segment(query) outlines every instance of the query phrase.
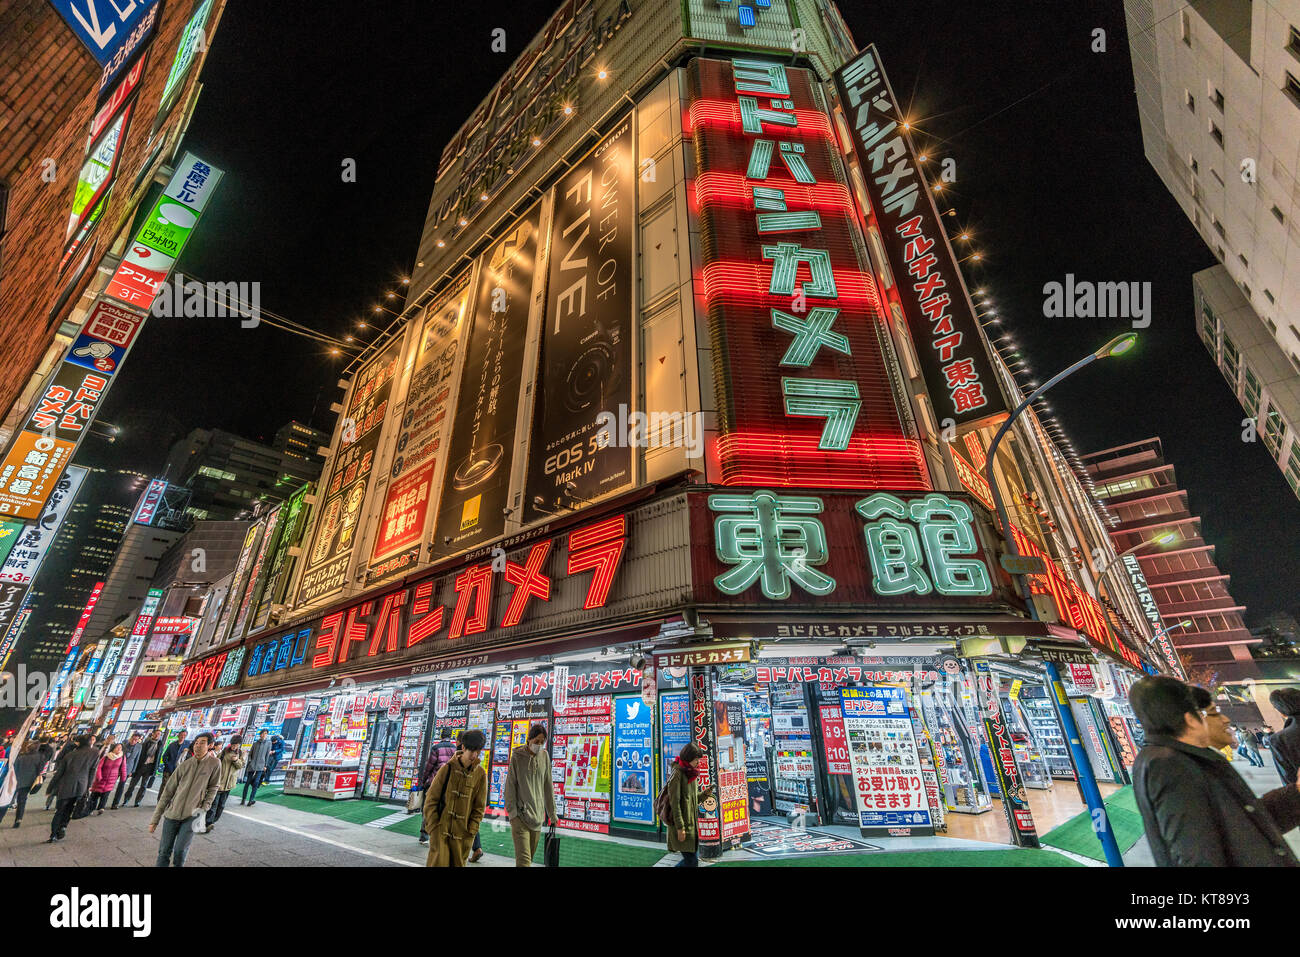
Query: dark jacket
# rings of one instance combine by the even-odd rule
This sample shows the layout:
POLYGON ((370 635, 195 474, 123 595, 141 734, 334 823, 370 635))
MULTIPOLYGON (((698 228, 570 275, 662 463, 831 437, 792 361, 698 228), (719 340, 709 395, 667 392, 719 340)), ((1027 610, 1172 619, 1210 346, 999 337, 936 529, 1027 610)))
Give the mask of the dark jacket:
POLYGON ((161 746, 161 740, 145 739, 141 744, 140 752, 136 762, 134 773, 148 776, 155 773, 161 746))
POLYGON ((43 752, 39 750, 34 750, 25 754, 20 754, 14 759, 12 764, 16 779, 16 788, 20 790, 25 788, 30 789, 39 775, 47 760, 43 752))
POLYGON ((698 778, 689 780, 678 764, 674 760, 668 784, 668 802, 672 819, 671 823, 665 822, 667 833, 667 846, 670 851, 696 852, 698 848, 697 831, 698 809, 700 798, 698 778), (685 841, 678 840, 677 829, 685 831, 685 841))
POLYGON ((128 776, 134 773, 144 744, 141 740, 133 744, 127 743, 123 745, 124 769, 128 776))
POLYGON ((173 741, 164 751, 162 757, 163 770, 167 773, 174 773, 174 772, 179 761, 182 749, 186 746, 179 741, 173 741))
POLYGON ((92 777, 97 767, 99 757, 98 748, 91 746, 85 746, 76 748, 64 754, 56 763, 56 767, 48 786, 48 791, 53 792, 58 799, 79 798, 84 796, 88 791, 92 777))
POLYGON ((268 759, 266 767, 268 771, 274 771, 278 766, 286 749, 286 744, 282 737, 274 736, 271 739, 270 755, 268 759))
POLYGON ((1294 785, 1297 781, 1297 771, 1300 767, 1300 719, 1289 716, 1283 728, 1271 736, 1269 744, 1278 771, 1284 783, 1294 785))
POLYGON ((1300 824, 1300 793, 1295 787, 1281 788, 1258 797, 1218 751, 1185 744, 1167 736, 1147 735, 1147 743, 1136 759, 1132 775, 1135 795, 1156 866, 1300 866, 1282 834, 1300 824))
POLYGON ((252 780, 254 775, 260 775, 266 768, 271 746, 269 738, 264 740, 257 740, 252 743, 247 755, 245 775, 245 780, 252 780))

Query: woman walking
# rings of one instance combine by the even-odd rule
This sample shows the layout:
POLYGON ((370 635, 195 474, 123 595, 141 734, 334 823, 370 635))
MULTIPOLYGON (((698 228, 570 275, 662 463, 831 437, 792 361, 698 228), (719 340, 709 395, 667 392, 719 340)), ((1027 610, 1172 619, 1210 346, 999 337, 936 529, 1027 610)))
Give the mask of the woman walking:
POLYGON ((700 792, 697 781, 700 763, 703 753, 698 746, 687 743, 672 764, 672 772, 667 785, 671 821, 667 822, 668 832, 668 850, 682 853, 682 860, 675 866, 682 867, 698 867, 698 844, 697 829, 698 809, 701 799, 708 797, 711 791, 700 792))
POLYGON ((126 779, 126 761, 123 746, 120 742, 114 742, 100 759, 90 789, 91 794, 90 803, 87 813, 92 811, 98 815, 102 815, 108 798, 118 784, 126 779))
MULTIPOLYGON (((13 802, 16 812, 13 827, 18 828, 24 814, 27 799, 33 786, 39 780, 47 759, 45 752, 41 750, 36 741, 28 741, 23 745, 19 754, 12 762, 12 770, 16 778, 13 802)), ((0 808, 0 821, 3 821, 10 805, 0 808)))

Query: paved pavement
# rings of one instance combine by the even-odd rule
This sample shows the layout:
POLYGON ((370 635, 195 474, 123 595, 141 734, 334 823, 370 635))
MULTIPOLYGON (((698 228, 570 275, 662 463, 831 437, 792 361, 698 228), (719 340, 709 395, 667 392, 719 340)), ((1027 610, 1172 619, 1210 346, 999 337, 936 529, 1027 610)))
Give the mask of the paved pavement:
MULTIPOLYGON (((1281 779, 1275 767, 1271 753, 1267 750, 1261 750, 1261 757, 1264 762, 1264 767, 1252 767, 1248 760, 1238 755, 1233 755, 1232 766, 1247 782, 1258 796, 1282 786, 1281 779)), ((1147 839, 1144 835, 1123 857, 1125 865, 1131 867, 1155 867, 1147 839)), ((1295 829, 1286 835, 1286 840, 1296 854, 1300 857, 1300 829, 1295 829)))
MULTIPOLYGON (((428 852, 412 837, 261 802, 250 808, 232 800, 212 833, 194 836, 186 866, 306 866, 423 867, 428 852)), ((65 840, 55 845, 46 844, 53 812, 44 810, 44 792, 30 801, 20 829, 12 828, 13 809, 0 824, 0 866, 153 866, 157 855, 158 835, 147 832, 156 799, 156 788, 150 792, 140 808, 122 808, 70 822, 65 840)), ((513 859, 487 854, 477 866, 513 866, 513 859)))

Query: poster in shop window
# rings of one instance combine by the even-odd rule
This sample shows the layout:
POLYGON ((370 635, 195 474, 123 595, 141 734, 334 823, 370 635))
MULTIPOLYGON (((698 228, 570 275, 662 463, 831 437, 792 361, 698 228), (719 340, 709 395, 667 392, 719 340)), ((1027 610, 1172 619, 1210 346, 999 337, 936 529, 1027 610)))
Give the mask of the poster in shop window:
POLYGON ((631 484, 632 450, 629 442, 614 441, 613 430, 605 427, 602 412, 615 417, 632 402, 631 320, 633 296, 634 174, 630 115, 560 181, 556 189, 546 301, 524 507, 525 522, 574 508, 631 484))
POLYGON ((906 693, 902 688, 877 687, 873 688, 847 688, 840 691, 841 708, 854 781, 860 828, 864 834, 902 835, 933 834, 933 826, 906 693))
POLYGON ((469 331, 434 534, 430 547, 432 557, 447 557, 502 534, 513 458, 518 403, 522 390, 524 344, 528 326, 540 223, 540 206, 536 207, 484 255, 475 296, 473 323, 469 331))
POLYGON ((379 356, 358 372, 341 425, 342 431, 328 481, 320 493, 322 501, 298 594, 299 604, 311 603, 337 593, 343 588, 356 540, 356 535, 389 407, 393 380, 399 368, 404 338, 398 335, 379 356))
POLYGON ((662 692, 659 697, 661 754, 662 766, 662 782, 666 782, 671 773, 674 761, 684 746, 691 742, 691 731, 688 692, 684 691, 662 692))
POLYGON ((612 768, 611 747, 613 699, 608 695, 570 697, 568 708, 554 716, 554 734, 552 738, 552 779, 555 790, 557 814, 563 827, 607 834, 611 815, 612 768))
POLYGON ((718 759, 716 784, 718 808, 717 814, 722 843, 749 833, 748 788, 745 763, 746 747, 744 734, 745 724, 743 701, 714 699, 714 720, 718 759))
POLYGON ((654 823, 653 731, 652 708, 646 705, 640 696, 615 697, 613 820, 650 824, 654 823))

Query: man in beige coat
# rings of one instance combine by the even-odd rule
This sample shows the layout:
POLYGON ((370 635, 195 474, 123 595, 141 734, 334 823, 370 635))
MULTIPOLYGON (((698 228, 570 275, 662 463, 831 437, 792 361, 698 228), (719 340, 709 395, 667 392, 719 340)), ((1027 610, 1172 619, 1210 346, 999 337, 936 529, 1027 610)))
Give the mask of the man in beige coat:
POLYGON ((180 763, 163 788, 149 826, 149 831, 153 834, 161 818, 163 827, 156 867, 183 867, 194 834, 193 821, 199 814, 205 813, 212 804, 217 792, 222 765, 210 751, 213 739, 211 734, 205 732, 194 738, 192 759, 180 763))
POLYGON ((547 730, 543 724, 534 724, 529 730, 527 743, 514 749, 511 755, 504 787, 504 804, 511 826, 517 868, 530 866, 540 840, 542 826, 557 819, 551 776, 551 760, 546 750, 547 730))

